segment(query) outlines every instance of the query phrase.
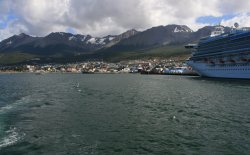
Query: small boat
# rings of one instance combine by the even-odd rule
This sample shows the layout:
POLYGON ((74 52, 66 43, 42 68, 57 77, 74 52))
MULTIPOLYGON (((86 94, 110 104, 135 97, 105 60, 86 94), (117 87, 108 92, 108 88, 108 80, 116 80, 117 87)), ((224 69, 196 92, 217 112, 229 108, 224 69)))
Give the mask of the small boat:
POLYGON ((35 75, 41 75, 45 74, 45 71, 41 70, 37 71, 36 71, 35 75))
POLYGON ((93 72, 83 71, 80 73, 85 74, 93 74, 93 72))

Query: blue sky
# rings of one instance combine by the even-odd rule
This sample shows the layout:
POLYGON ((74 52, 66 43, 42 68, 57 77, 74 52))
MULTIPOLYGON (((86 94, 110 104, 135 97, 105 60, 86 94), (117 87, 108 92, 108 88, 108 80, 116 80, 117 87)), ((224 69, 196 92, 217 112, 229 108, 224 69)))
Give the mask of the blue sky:
POLYGON ((70 27, 68 27, 65 31, 69 33, 76 34, 76 30, 75 32, 74 28, 70 27))
POLYGON ((213 25, 218 24, 223 20, 229 20, 237 16, 234 14, 227 14, 229 15, 218 16, 220 17, 208 16, 203 16, 196 19, 197 24, 198 23, 207 24, 213 25))
POLYGON ((14 20, 17 19, 16 15, 14 15, 14 14, 10 12, 5 15, 1 17, 3 18, 0 18, 0 28, 2 29, 7 27, 7 25, 9 22, 14 20))

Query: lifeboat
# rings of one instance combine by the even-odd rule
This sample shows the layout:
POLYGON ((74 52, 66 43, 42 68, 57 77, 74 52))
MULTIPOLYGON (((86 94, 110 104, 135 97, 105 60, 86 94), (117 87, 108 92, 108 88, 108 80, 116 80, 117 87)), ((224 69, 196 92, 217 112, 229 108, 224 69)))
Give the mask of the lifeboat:
POLYGON ((215 63, 215 62, 211 60, 207 62, 210 62, 208 63, 214 65, 215 63))
POLYGON ((246 62, 249 61, 245 58, 241 58, 240 61, 242 62, 246 62))
POLYGON ((226 62, 222 59, 220 59, 219 62, 220 64, 224 64, 226 62))
POLYGON ((231 59, 229 59, 230 64, 231 63, 235 63, 235 60, 231 59))

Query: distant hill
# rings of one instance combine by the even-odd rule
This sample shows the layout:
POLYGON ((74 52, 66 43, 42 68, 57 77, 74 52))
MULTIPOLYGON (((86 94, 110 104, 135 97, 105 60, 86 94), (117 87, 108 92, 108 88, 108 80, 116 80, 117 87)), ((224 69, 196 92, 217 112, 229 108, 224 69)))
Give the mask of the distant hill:
MULTIPOLYGON (((103 37, 93 37, 89 35, 84 35, 59 32, 54 32, 44 37, 33 37, 23 33, 18 35, 15 35, 0 42, 0 64, 4 64, 35 61, 39 63, 48 62, 56 62, 79 61, 89 59, 96 59, 119 60, 154 56, 161 57, 166 57, 178 54, 185 54, 184 44, 197 42, 201 38, 210 35, 215 27, 211 26, 206 26, 195 32, 185 25, 169 25, 163 26, 153 27, 142 32, 139 32, 133 29, 125 32, 119 35, 110 35, 103 37)), ((231 28, 225 27, 225 31, 230 31, 231 28)))

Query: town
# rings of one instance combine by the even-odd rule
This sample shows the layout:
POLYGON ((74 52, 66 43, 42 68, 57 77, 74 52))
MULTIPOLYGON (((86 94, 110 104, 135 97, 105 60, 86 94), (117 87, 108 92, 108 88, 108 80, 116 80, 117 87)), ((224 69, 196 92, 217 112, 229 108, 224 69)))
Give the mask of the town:
POLYGON ((54 73, 58 72, 65 73, 87 73, 85 74, 94 73, 130 73, 153 74, 186 74, 195 75, 196 73, 189 67, 185 63, 185 61, 173 59, 169 58, 170 59, 159 59, 137 60, 133 60, 123 61, 115 63, 111 63, 102 61, 89 61, 72 63, 62 64, 35 64, 11 65, 5 66, 7 65, 0 66, 0 73, 18 72, 22 72, 37 73, 37 74, 54 72, 54 73))

